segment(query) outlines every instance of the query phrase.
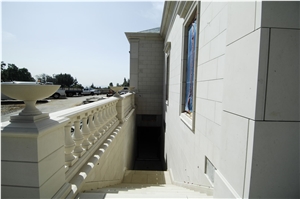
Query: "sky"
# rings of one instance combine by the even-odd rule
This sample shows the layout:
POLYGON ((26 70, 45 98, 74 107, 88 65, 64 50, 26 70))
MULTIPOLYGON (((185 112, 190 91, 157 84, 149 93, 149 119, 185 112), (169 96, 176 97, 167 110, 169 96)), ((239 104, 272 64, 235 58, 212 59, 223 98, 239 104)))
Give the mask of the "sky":
POLYGON ((38 75, 45 74, 51 76, 55 74, 66 73, 77 79, 78 83, 87 88, 93 84, 97 87, 106 87, 111 82, 115 85, 118 83, 123 84, 124 78, 129 79, 129 54, 130 46, 125 34, 125 32, 137 32, 158 27, 161 25, 164 1, 159 1, 67 1, 63 2, 55 1, 46 1, 48 2, 34 1, 29 2, 23 1, 2 1, 1 5, 2 23, 2 62, 14 64, 19 68, 27 68, 34 79, 38 75))

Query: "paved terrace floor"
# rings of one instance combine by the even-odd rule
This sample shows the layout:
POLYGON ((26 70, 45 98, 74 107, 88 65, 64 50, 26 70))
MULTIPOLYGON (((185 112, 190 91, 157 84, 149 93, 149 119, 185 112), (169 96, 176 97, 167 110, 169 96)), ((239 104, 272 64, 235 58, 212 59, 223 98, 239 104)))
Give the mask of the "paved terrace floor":
MULTIPOLYGON (((97 97, 99 98, 107 96, 105 95, 97 95, 95 96, 79 96, 69 97, 65 99, 48 99, 50 100, 46 103, 37 103, 36 107, 41 111, 44 112, 50 113, 77 106, 82 104, 87 98, 97 97)), ((1 115, 1 122, 9 121, 10 117, 11 116, 19 114, 19 112, 23 109, 10 113, 2 115, 2 112, 1 115)), ((5 104, 1 104, 1 109, 5 107, 2 106, 8 106, 5 104)))

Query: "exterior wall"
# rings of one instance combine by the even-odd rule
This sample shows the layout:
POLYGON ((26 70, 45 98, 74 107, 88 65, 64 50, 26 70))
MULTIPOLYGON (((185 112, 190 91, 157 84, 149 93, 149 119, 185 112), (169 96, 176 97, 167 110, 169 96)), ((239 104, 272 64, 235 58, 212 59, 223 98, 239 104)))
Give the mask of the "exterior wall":
POLYGON ((214 187, 214 197, 229 198, 263 198, 282 197, 299 198, 299 192, 299 89, 299 41, 300 37, 299 2, 200 2, 200 11, 198 55, 195 104, 196 108, 194 116, 195 128, 191 129, 180 117, 182 77, 183 25, 185 19, 180 17, 175 5, 173 19, 166 25, 168 29, 165 35, 165 46, 169 41, 170 45, 169 101, 165 108, 165 121, 166 125, 165 140, 165 158, 168 170, 170 170, 174 181, 186 184, 214 187), (214 184, 210 181, 205 173, 206 168, 206 157, 216 169, 214 176, 214 184))
POLYGON ((220 150, 222 142, 221 126, 222 122, 222 108, 223 74, 225 62, 226 26, 227 8, 226 3, 216 3, 204 2, 199 7, 200 12, 198 54, 197 74, 196 85, 195 112, 194 116, 195 120, 195 129, 191 130, 180 117, 182 74, 182 61, 183 35, 183 24, 185 19, 181 18, 177 15, 171 30, 165 42, 171 42, 170 59, 169 102, 165 113, 166 121, 166 137, 165 156, 168 166, 173 176, 174 181, 190 184, 212 187, 213 186, 205 175, 205 156, 218 168, 220 160, 220 150))
POLYGON ((163 50, 163 41, 161 36, 157 33, 126 33, 130 44, 130 86, 135 87, 136 95, 135 102, 137 106, 137 115, 162 115, 162 103, 163 81, 163 63, 164 57, 163 50))

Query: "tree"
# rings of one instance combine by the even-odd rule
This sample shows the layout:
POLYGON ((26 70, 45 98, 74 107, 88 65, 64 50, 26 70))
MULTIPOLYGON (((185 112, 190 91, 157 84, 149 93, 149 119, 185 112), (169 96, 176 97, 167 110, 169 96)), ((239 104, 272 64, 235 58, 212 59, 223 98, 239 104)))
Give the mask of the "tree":
POLYGON ((48 75, 43 73, 44 74, 36 75, 36 77, 37 81, 41 83, 52 82, 54 84, 56 84, 56 80, 55 77, 52 77, 48 75))
POLYGON ((21 68, 19 69, 16 65, 7 63, 9 64, 8 65, 7 69, 3 68, 7 65, 2 61, 1 64, 1 81, 34 81, 36 80, 32 77, 30 72, 25 68, 21 68))
POLYGON ((64 73, 66 74, 64 74, 60 73, 62 74, 55 75, 56 83, 56 84, 60 84, 63 87, 69 87, 77 85, 78 82, 76 78, 75 79, 69 74, 64 73))
POLYGON ((3 79, 7 79, 6 75, 7 75, 5 72, 5 68, 6 64, 2 61, 1 62, 1 81, 6 81, 3 79))
POLYGON ((89 87, 95 89, 96 88, 92 82, 92 85, 89 87))
POLYGON ((124 87, 128 87, 129 85, 129 78, 127 82, 126 78, 125 77, 122 85, 124 87))
POLYGON ((109 84, 110 87, 113 87, 113 83, 111 81, 109 84))

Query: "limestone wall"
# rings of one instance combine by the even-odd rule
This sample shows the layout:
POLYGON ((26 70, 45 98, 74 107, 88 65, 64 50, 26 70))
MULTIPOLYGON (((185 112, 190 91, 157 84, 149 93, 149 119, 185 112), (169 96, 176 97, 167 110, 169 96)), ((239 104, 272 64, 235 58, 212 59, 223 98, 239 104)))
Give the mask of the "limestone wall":
POLYGON ((195 103, 195 109, 191 123, 186 122, 187 119, 182 117, 183 63, 187 60, 183 60, 184 42, 184 26, 193 6, 187 7, 174 6, 173 18, 166 34, 165 45, 170 42, 169 98, 168 103, 165 107, 165 121, 166 125, 165 140, 165 161, 175 181, 186 184, 214 187, 214 197, 230 198, 267 197, 299 197, 299 140, 299 24, 299 2, 229 2, 212 2, 202 2, 198 4, 199 16, 198 54, 196 74, 195 103))
POLYGON ((130 43, 130 86, 135 87, 136 96, 135 98, 135 102, 137 105, 137 115, 161 115, 162 111, 162 103, 163 81, 163 64, 164 58, 163 49, 163 40, 159 33, 126 33, 128 39, 130 43))

